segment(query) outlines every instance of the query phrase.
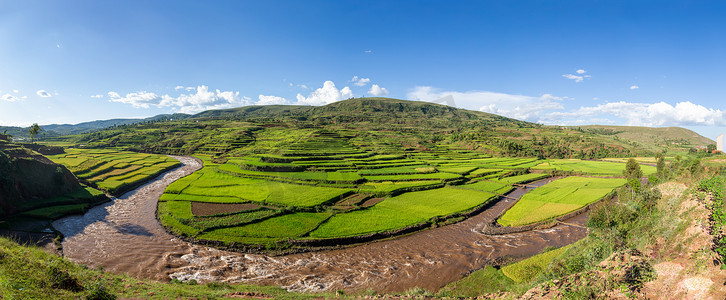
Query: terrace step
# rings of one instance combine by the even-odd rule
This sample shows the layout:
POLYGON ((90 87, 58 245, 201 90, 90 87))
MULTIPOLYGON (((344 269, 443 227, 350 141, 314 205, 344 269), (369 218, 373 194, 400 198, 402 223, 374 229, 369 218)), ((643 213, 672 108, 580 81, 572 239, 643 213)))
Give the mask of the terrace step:
POLYGON ((353 194, 341 200, 334 204, 334 206, 348 206, 357 205, 368 199, 372 197, 371 195, 363 194, 353 194))

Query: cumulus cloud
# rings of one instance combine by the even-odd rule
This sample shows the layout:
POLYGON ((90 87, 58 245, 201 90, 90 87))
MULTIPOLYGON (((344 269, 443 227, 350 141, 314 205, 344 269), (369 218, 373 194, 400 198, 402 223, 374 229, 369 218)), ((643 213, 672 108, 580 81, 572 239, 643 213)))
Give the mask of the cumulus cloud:
POLYGON ((368 93, 373 95, 376 96, 384 96, 389 94, 388 90, 385 88, 383 88, 376 84, 373 84, 368 92, 368 93))
POLYGON ((581 118, 586 116, 588 120, 592 120, 597 117, 612 120, 613 116, 624 120, 627 125, 634 126, 691 126, 695 125, 710 126, 726 126, 726 111, 709 108, 686 101, 676 103, 675 106, 664 102, 652 103, 635 103, 623 101, 618 102, 612 102, 590 107, 582 107, 576 110, 568 112, 557 112, 549 113, 548 116, 552 121, 557 120, 563 120, 574 117, 581 118))
POLYGON ((48 98, 52 97, 52 94, 44 90, 39 90, 35 92, 37 95, 43 98, 48 98))
POLYGON ((325 81, 322 87, 317 89, 310 94, 306 97, 298 93, 296 97, 299 104, 308 105, 323 105, 354 97, 350 88, 347 86, 339 90, 332 81, 325 81))
POLYGON ((155 94, 155 93, 143 91, 131 93, 126 94, 123 98, 117 93, 112 91, 108 93, 111 102, 116 102, 120 103, 129 104, 136 108, 148 108, 152 105, 160 106, 159 105, 161 101, 161 97, 155 94))
POLYGON ((579 69, 577 70, 576 71, 577 74, 582 74, 586 73, 586 71, 582 69, 579 69))
POLYGON ((5 94, 1 96, 0 99, 5 101, 12 102, 19 100, 19 98, 13 95, 9 94, 5 94))
POLYGON ((104 95, 100 94, 96 94, 98 95, 93 95, 89 97, 99 99, 104 97, 104 95))
POLYGON ((366 85, 371 82, 369 78, 359 78, 358 76, 354 76, 350 81, 351 83, 352 81, 354 85, 357 86, 361 87, 366 85))
POLYGON ((630 90, 634 90, 639 89, 639 86, 635 85, 633 85, 629 87, 630 90))
POLYGON ((221 91, 218 89, 216 91, 209 91, 208 86, 202 85, 196 88, 196 93, 192 94, 182 94, 175 98, 167 95, 162 96, 162 101, 158 104, 161 106, 174 106, 178 107, 179 111, 185 113, 196 113, 204 110, 230 108, 249 104, 251 99, 239 96, 239 92, 225 91, 221 91))
POLYGON ((259 105, 276 105, 287 104, 288 102, 286 98, 275 96, 267 96, 260 94, 258 97, 258 102, 254 104, 259 105))
POLYGON ((16 94, 20 93, 19 92, 19 90, 15 89, 13 89, 12 92, 16 94))
POLYGON ((450 91, 441 91, 435 88, 427 86, 419 86, 407 93, 407 98, 413 100, 433 102, 446 97, 451 97, 454 103, 459 107, 497 114, 518 119, 534 121, 538 121, 540 115, 544 114, 547 110, 562 109, 561 101, 566 98, 545 94, 538 96, 517 95, 485 91, 470 91, 466 92, 450 91))
MULTIPOLYGON (((250 104, 250 99, 246 97, 240 97, 238 92, 215 90, 217 91, 210 91, 208 86, 202 85, 197 87, 195 93, 184 94, 174 97, 167 95, 161 96, 151 92, 144 91, 129 93, 124 96, 112 91, 108 93, 111 102, 115 102, 129 104, 137 108, 148 108, 152 106, 159 107, 172 107, 176 110, 183 113, 196 113, 204 110, 228 108, 250 104)), ((188 88, 183 89, 188 91, 188 88)))

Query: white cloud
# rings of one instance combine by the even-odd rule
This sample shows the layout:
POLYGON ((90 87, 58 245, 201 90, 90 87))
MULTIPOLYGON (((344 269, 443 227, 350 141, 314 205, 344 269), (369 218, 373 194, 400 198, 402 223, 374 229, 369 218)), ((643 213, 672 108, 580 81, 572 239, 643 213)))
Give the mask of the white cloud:
POLYGON ((133 93, 129 93, 122 97, 117 93, 112 91, 108 93, 111 102, 116 102, 120 103, 129 104, 136 108, 148 108, 152 105, 159 106, 161 101, 161 97, 151 92, 142 91, 133 93))
POLYGON ((19 92, 19 90, 15 89, 13 89, 12 92, 16 94, 20 93, 19 92))
POLYGON ((89 97, 99 99, 104 97, 104 95, 100 94, 96 94, 98 95, 93 95, 89 97))
POLYGON ((10 94, 5 94, 1 96, 0 99, 5 101, 12 102, 19 100, 19 98, 10 94))
POLYGON ((389 94, 388 90, 385 88, 383 88, 376 84, 373 84, 368 92, 368 93, 373 95, 376 96, 384 96, 389 94))
MULTIPOLYGON (((137 108, 148 108, 152 106, 161 107, 174 107, 175 110, 185 113, 196 113, 204 110, 236 107, 249 104, 251 99, 239 96, 239 92, 225 91, 209 91, 208 86, 202 85, 196 88, 196 93, 184 94, 174 97, 167 95, 160 96, 154 93, 144 91, 126 94, 123 98, 117 93, 112 91, 108 93, 111 102, 116 102, 129 104, 137 108)), ((187 90, 190 88, 183 88, 187 90)))
POLYGON ((176 90, 180 90, 186 88, 183 86, 179 85, 174 88, 176 90))
POLYGON ((610 120, 614 117, 623 119, 626 124, 632 126, 688 126, 692 125, 715 126, 726 126, 726 111, 709 108, 686 101, 676 103, 675 106, 664 102, 652 103, 636 103, 621 101, 602 104, 591 107, 582 107, 576 110, 568 112, 555 112, 548 114, 550 121, 558 120, 562 121, 572 117, 580 118, 585 117, 589 120, 594 120, 595 116, 610 120))
POLYGON ((293 83, 289 83, 289 86, 292 87, 294 86, 293 83))
POLYGON ((255 103, 257 105, 276 105, 287 104, 288 102, 286 98, 275 96, 267 96, 260 94, 258 97, 259 102, 255 103))
POLYGON ((571 74, 564 74, 562 76, 568 79, 574 80, 576 82, 582 82, 583 80, 583 76, 579 76, 571 74))
POLYGON ((52 97, 52 94, 44 90, 39 90, 35 92, 37 95, 43 98, 48 98, 52 97))
POLYGON ((633 85, 629 87, 630 90, 634 90, 639 89, 639 86, 635 85, 633 85))
POLYGON ((296 85, 299 87, 303 89, 309 89, 309 87, 307 85, 303 84, 299 85, 296 85))
POLYGON ((544 94, 538 97, 534 96, 516 95, 486 91, 470 91, 466 92, 448 91, 440 91, 432 87, 426 86, 419 86, 410 91, 407 95, 407 99, 431 102, 450 96, 455 104, 459 107, 497 114, 523 120, 538 121, 539 116, 543 114, 548 110, 558 109, 562 109, 563 105, 559 102, 566 98, 558 97, 548 94, 544 94))
POLYGON ((317 89, 311 93, 308 97, 304 97, 304 96, 298 93, 296 97, 299 104, 308 105, 323 105, 346 99, 354 97, 350 88, 347 86, 339 90, 336 88, 335 84, 331 81, 325 81, 322 87, 317 89))
POLYGON ((354 76, 349 82, 353 82, 354 85, 357 86, 361 87, 366 85, 371 82, 369 78, 359 78, 358 76, 354 76))
POLYGON ((180 112, 187 113, 194 113, 206 110, 228 108, 241 106, 249 104, 251 99, 247 97, 240 97, 238 92, 216 90, 216 91, 209 91, 208 86, 202 85, 196 88, 196 94, 182 94, 175 98, 165 95, 162 97, 162 101, 158 104, 161 106, 174 106, 178 107, 180 112))
POLYGON ((584 81, 584 79, 590 78, 593 76, 589 75, 582 75, 588 72, 583 69, 579 69, 574 72, 580 75, 569 74, 565 74, 561 76, 563 77, 572 80, 579 83, 584 81))
POLYGON ((363 52, 367 53, 371 53, 373 51, 371 50, 366 50, 363 52))

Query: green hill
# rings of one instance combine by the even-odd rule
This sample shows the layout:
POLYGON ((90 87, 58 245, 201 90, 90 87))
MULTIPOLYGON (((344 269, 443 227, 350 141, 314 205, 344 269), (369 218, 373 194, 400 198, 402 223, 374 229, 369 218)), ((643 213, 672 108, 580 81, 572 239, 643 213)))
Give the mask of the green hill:
POLYGON ((645 148, 653 149, 657 147, 666 149, 671 148, 676 148, 687 149, 692 147, 703 146, 716 143, 714 141, 688 129, 677 127, 651 127, 621 126, 588 125, 579 127, 597 134, 609 135, 634 142, 645 148))
POLYGON ((134 151, 176 154, 238 155, 268 151, 264 136, 276 128, 287 128, 290 132, 300 129, 326 129, 353 136, 353 144, 389 151, 403 151, 407 149, 429 150, 444 145, 493 155, 538 157, 543 158, 593 158, 639 156, 650 156, 665 149, 684 152, 688 150, 671 144, 660 145, 647 141, 640 143, 616 136, 607 131, 547 126, 513 119, 487 113, 456 108, 433 103, 382 98, 356 98, 321 106, 251 106, 232 109, 206 111, 185 119, 120 125, 91 133, 47 139, 74 144, 81 147, 115 147, 134 151))

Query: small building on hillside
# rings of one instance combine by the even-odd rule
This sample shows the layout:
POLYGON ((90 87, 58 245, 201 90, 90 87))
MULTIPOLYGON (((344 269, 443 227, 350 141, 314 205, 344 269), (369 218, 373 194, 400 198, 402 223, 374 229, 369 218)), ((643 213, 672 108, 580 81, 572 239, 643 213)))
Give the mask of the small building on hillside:
POLYGON ((717 151, 725 152, 724 151, 724 134, 722 134, 718 136, 716 140, 717 142, 717 151))

